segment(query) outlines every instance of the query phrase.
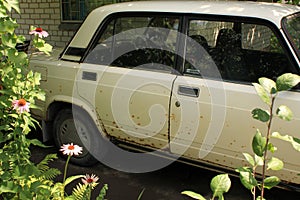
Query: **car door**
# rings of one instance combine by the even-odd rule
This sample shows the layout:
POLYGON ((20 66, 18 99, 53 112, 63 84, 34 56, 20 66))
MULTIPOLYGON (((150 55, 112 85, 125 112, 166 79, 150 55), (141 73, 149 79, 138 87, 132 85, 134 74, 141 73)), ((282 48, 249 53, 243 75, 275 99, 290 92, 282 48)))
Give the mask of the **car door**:
POLYGON ((159 149, 168 149, 169 145, 169 106, 173 83, 177 75, 173 73, 175 65, 175 58, 174 53, 169 53, 176 50, 176 29, 172 25, 179 22, 179 18, 172 16, 168 17, 148 14, 124 14, 110 17, 110 18, 97 38, 97 42, 86 58, 79 73, 79 79, 77 84, 78 92, 82 98, 86 99, 93 105, 106 132, 110 136, 127 142, 159 149))
MULTIPOLYGON (((261 77, 274 78, 285 72, 295 72, 295 66, 289 61, 289 57, 285 53, 284 48, 280 46, 279 39, 268 25, 241 22, 227 20, 219 21, 215 19, 210 20, 192 19, 187 20, 188 36, 186 40, 185 59, 183 76, 178 76, 174 83, 170 107, 170 148, 173 153, 211 165, 234 169, 244 165, 243 151, 252 154, 251 141, 258 127, 263 133, 266 129, 266 125, 252 119, 251 112, 256 107, 266 108, 256 93, 251 83, 256 81, 261 77)), ((282 104, 290 106, 294 112, 294 121, 286 123, 276 118, 273 129, 296 136, 300 126, 300 113, 297 106, 300 95, 299 91, 289 91, 279 96, 277 106, 282 104)), ((299 172, 300 160, 289 144, 273 139, 273 141, 280 150, 273 155, 285 161, 285 167, 279 178, 287 181, 300 182, 299 178, 295 180, 299 172)))

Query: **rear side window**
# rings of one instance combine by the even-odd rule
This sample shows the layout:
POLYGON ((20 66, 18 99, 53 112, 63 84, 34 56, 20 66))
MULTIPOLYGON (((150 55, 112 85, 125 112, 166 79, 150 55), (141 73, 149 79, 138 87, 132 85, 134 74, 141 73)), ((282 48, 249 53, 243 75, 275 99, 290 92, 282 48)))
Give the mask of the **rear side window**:
POLYGON ((274 79, 283 73, 289 72, 293 72, 293 66, 289 60, 283 47, 280 43, 278 37, 268 25, 231 21, 215 21, 191 19, 188 23, 188 35, 186 44, 186 59, 184 69, 184 75, 212 78, 221 78, 228 81, 249 82, 256 82, 259 77, 268 77, 274 79))
POLYGON ((177 42, 179 18, 170 16, 171 17, 151 16, 125 16, 123 17, 117 17, 113 19, 106 25, 93 49, 91 51, 86 58, 84 62, 88 63, 113 66, 118 67, 143 69, 147 70, 171 72, 175 65, 175 54, 177 42))

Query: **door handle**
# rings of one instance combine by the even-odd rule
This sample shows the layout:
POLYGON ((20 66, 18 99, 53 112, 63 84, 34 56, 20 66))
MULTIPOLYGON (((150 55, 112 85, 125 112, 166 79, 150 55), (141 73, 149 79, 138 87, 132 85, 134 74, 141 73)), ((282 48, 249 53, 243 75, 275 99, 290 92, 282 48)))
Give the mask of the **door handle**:
POLYGON ((193 97, 199 97, 199 93, 200 89, 196 87, 183 86, 179 86, 178 89, 178 94, 181 95, 193 97))
POLYGON ((93 72, 83 71, 82 74, 82 79, 85 80, 96 81, 97 79, 97 73, 93 72))

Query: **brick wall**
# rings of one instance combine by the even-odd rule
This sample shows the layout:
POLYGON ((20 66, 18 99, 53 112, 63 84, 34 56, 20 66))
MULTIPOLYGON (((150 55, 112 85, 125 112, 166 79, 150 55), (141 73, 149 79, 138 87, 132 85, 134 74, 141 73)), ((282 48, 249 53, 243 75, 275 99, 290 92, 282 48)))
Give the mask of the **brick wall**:
POLYGON ((32 37, 28 34, 30 30, 30 25, 37 26, 41 26, 45 30, 49 32, 49 37, 45 38, 47 42, 54 46, 61 47, 65 46, 66 42, 68 42, 70 38, 74 33, 74 31, 68 31, 60 30, 59 26, 61 22, 60 11, 60 0, 20 0, 19 3, 21 11, 21 14, 17 14, 15 13, 11 16, 16 19, 20 26, 19 27, 16 32, 23 35, 28 39, 32 37))
MULTIPOLYGON (((49 33, 49 36, 45 40, 50 44, 55 47, 64 47, 71 38, 79 25, 79 23, 75 24, 69 23, 61 23, 61 9, 60 0, 19 0, 19 4, 21 12, 21 14, 12 13, 12 17, 16 19, 20 26, 15 33, 24 35, 27 39, 31 39, 32 36, 28 34, 30 30, 31 25, 35 26, 39 26, 49 33)), ((93 0, 93 3, 88 2, 95 7, 99 7, 95 4, 101 5, 116 2, 116 0, 93 0)), ((117 0, 120 1, 131 1, 129 0, 117 0)))

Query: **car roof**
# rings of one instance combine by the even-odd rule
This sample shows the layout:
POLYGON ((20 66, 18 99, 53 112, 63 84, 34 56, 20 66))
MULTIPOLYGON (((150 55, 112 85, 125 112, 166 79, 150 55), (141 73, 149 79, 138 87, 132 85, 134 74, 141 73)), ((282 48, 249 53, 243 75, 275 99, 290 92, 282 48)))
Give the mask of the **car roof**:
POLYGON ((296 12, 300 12, 300 7, 296 6, 279 3, 253 2, 233 1, 168 1, 140 1, 119 3, 103 6, 95 9, 91 12, 74 37, 68 46, 83 48, 87 47, 88 43, 104 18, 113 13, 128 12, 151 12, 174 13, 188 13, 213 15, 234 16, 248 17, 265 19, 275 24, 280 28, 280 25, 282 17, 292 14, 296 12))
POLYGON ((103 12, 104 10, 114 12, 122 12, 131 11, 136 12, 140 11, 149 12, 161 12, 184 13, 207 14, 234 16, 253 17, 266 19, 278 25, 279 25, 282 17, 295 13, 300 11, 300 7, 298 6, 279 3, 256 2, 238 1, 137 1, 133 2, 130 2, 115 4, 104 6, 94 10, 94 12, 103 12))

